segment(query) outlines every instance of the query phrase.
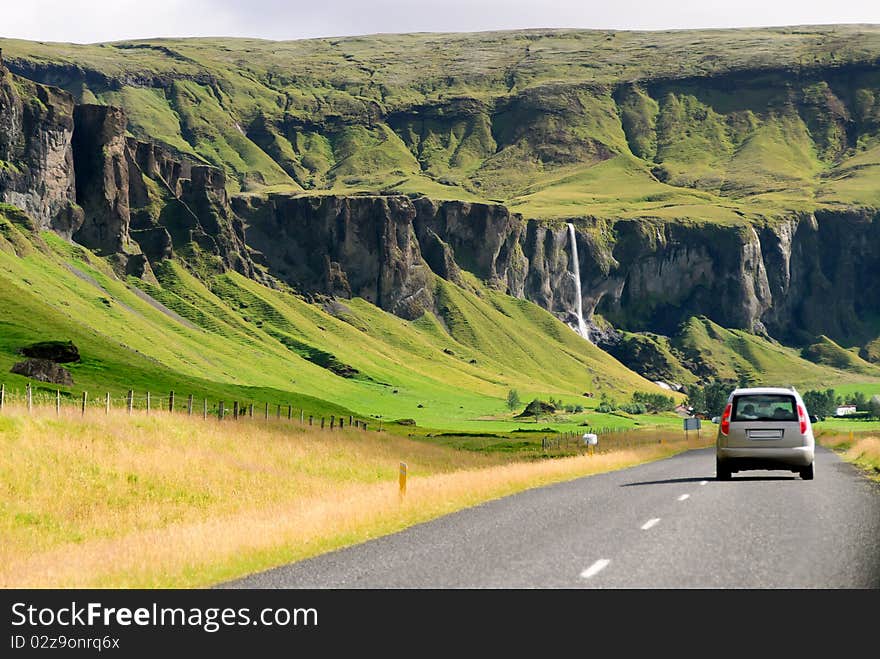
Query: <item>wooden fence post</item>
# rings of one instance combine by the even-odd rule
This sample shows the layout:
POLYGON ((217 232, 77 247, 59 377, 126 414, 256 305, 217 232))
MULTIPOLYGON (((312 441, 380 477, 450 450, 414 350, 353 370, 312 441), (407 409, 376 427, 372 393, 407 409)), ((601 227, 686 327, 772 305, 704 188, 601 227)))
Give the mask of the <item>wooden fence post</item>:
POLYGON ((289 422, 292 418, 292 405, 288 404, 288 412, 287 417, 289 422))
POLYGON ((348 422, 349 428, 352 424, 352 417, 350 414, 348 418, 348 422))
POLYGON ((60 401, 61 397, 60 394, 60 390, 56 390, 56 398, 55 402, 56 414, 57 416, 60 415, 60 401))
POLYGON ((331 430, 334 429, 335 420, 335 416, 331 414, 330 419, 330 428, 331 430))
POLYGON ((239 405, 238 401, 234 401, 233 406, 233 419, 237 421, 239 414, 239 405))
POLYGON ((127 406, 128 414, 131 415, 132 413, 133 407, 134 391, 129 389, 127 397, 127 406))
POLYGON ((309 426, 312 426, 313 424, 313 418, 311 414, 309 417, 309 426))
POLYGON ((207 418, 207 398, 203 398, 203 419, 206 420, 207 418))
POLYGON ((150 393, 148 390, 146 393, 146 411, 149 416, 151 406, 151 402, 150 393))
POLYGON ((0 412, 2 412, 4 408, 5 404, 5 384, 0 383, 0 412))
POLYGON ((321 418, 321 422, 320 426, 323 431, 325 424, 325 417, 322 416, 321 418))
POLYGON ((276 420, 280 420, 281 416, 281 405, 279 404, 277 404, 276 415, 276 420))
POLYGON ((87 392, 83 390, 82 401, 82 416, 86 415, 85 414, 87 401, 87 392))
POLYGON ((27 408, 29 414, 32 410, 32 387, 29 381, 27 384, 27 408))
POLYGON ((219 401, 218 408, 218 419, 222 421, 224 416, 224 401, 219 401))
POLYGON ((250 403, 248 407, 248 414, 249 418, 253 418, 254 403, 250 403))
POLYGON ((187 406, 187 410, 188 416, 192 416, 193 406, 193 395, 189 393, 188 397, 187 406))
POLYGON ((111 394, 107 391, 105 398, 105 414, 109 415, 110 409, 111 398, 111 394))
POLYGON ((265 404, 264 420, 268 422, 269 414, 269 404, 267 401, 265 404))
POLYGON ((305 410, 301 409, 300 419, 300 423, 303 424, 304 422, 304 411, 305 410))
POLYGON ((169 394, 169 413, 172 413, 174 410, 174 392, 172 389, 169 394))

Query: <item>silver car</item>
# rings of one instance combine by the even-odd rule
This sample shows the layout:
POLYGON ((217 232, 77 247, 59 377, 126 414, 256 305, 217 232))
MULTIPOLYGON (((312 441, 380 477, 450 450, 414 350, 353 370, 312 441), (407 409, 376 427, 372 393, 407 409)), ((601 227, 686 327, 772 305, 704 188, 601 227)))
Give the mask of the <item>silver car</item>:
POLYGON ((783 388, 742 388, 732 391, 720 420, 716 444, 716 476, 718 480, 729 480, 733 472, 754 469, 785 469, 799 474, 806 481, 814 478, 814 455, 815 443, 811 420, 801 397, 796 390, 783 388))

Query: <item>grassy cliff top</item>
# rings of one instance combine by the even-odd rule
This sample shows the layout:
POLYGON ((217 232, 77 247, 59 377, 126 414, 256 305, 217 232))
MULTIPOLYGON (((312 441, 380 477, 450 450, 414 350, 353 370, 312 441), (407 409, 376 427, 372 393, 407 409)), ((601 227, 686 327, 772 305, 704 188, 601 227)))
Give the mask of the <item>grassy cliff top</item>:
POLYGON ((434 100, 457 92, 469 95, 476 90, 491 94, 505 94, 548 82, 614 84, 627 81, 708 77, 734 72, 790 68, 799 70, 859 63, 875 66, 880 55, 880 25, 833 25, 745 29, 634 31, 544 29, 467 33, 384 34, 285 41, 238 38, 153 39, 86 45, 0 39, 0 45, 8 58, 23 58, 56 63, 68 63, 118 79, 130 75, 197 75, 210 72, 220 78, 249 77, 276 89, 314 85, 342 88, 361 86, 357 91, 385 105, 434 100))
POLYGON ((421 193, 437 198, 501 201, 532 217, 635 216, 732 222, 830 206, 880 206, 880 25, 647 32, 548 29, 459 34, 401 34, 285 41, 217 38, 144 40, 86 45, 0 40, 4 58, 15 73, 66 89, 81 101, 120 105, 128 111, 131 134, 161 143, 227 170, 231 192, 302 191, 421 193))

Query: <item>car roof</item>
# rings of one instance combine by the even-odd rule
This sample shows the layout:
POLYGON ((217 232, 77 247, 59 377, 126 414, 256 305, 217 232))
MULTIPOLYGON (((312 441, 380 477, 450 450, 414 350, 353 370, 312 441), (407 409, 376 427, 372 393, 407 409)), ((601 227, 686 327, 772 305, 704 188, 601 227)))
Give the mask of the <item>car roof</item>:
POLYGON ((797 391, 792 388, 776 387, 755 387, 751 388, 738 388, 733 391, 731 395, 756 394, 775 394, 798 395, 797 391))

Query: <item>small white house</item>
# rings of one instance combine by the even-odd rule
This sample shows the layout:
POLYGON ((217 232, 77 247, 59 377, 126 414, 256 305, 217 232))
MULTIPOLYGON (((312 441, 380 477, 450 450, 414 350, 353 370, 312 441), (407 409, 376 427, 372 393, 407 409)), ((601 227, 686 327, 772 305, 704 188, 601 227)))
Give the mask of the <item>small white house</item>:
POLYGON ((845 416, 854 414, 857 410, 856 405, 843 405, 836 408, 835 416, 845 416))

